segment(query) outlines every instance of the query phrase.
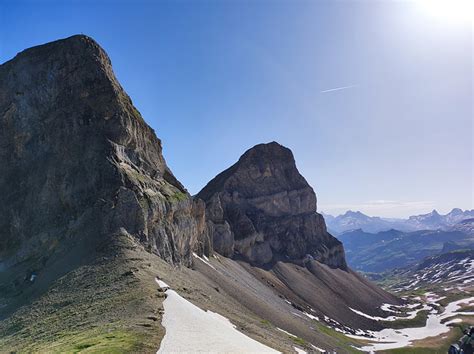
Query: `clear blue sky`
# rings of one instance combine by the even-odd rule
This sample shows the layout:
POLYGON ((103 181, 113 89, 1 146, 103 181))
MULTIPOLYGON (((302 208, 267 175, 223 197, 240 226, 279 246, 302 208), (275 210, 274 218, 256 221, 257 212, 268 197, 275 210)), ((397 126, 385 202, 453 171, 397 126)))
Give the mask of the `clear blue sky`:
POLYGON ((473 208, 473 102, 472 33, 468 22, 433 14, 417 0, 409 2, 373 1, 258 1, 238 0, 206 1, 4 1, 0 2, 0 62, 6 61, 24 48, 80 33, 90 35, 102 45, 111 58, 116 75, 144 117, 163 141, 165 158, 175 174, 192 194, 196 193, 215 175, 235 162, 244 151, 255 144, 275 140, 293 149, 300 171, 314 188, 318 197, 318 210, 337 214, 347 209, 360 210, 371 215, 402 216, 430 211, 433 207, 444 213, 454 207, 473 208))

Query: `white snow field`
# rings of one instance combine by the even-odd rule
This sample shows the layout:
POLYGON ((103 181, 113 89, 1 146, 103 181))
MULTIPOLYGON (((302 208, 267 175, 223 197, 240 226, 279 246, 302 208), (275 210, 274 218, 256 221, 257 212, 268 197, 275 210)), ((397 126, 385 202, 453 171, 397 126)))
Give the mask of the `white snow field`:
MULTIPOLYGON (((461 321, 456 318, 452 320, 442 323, 442 321, 459 315, 474 315, 474 312, 458 312, 462 304, 470 304, 474 303, 474 297, 468 298, 452 302, 448 304, 443 312, 439 314, 434 306, 427 319, 426 325, 423 327, 396 329, 387 328, 377 332, 373 331, 366 332, 374 338, 369 338, 362 336, 348 335, 348 337, 373 341, 375 342, 365 346, 359 349, 368 352, 372 352, 406 347, 410 345, 413 341, 435 336, 448 332, 450 327, 447 325, 461 321)), ((427 293, 428 304, 437 305, 437 301, 442 299, 431 293, 427 293)))
MULTIPOLYGON (((357 310, 350 307, 348 308, 352 311, 361 316, 377 321, 395 321, 401 319, 409 320, 410 319, 414 319, 418 313, 419 312, 423 310, 428 310, 432 308, 426 304, 422 306, 422 307, 412 311, 407 312, 405 316, 393 316, 383 317, 373 316, 369 315, 357 310)), ((414 304, 418 306, 420 304, 414 304)), ((393 312, 393 309, 389 311, 393 312)), ((384 307, 385 304, 381 306, 384 307)))
POLYGON ((279 352, 256 341, 238 331, 232 323, 226 318, 216 313, 209 311, 204 311, 179 295, 165 284, 167 296, 163 303, 164 309, 164 313, 162 323, 166 330, 166 332, 159 349, 157 353, 279 353, 279 352))
POLYGON ((165 282, 159 279, 155 278, 155 280, 160 287, 161 288, 164 290, 166 290, 170 288, 165 282))

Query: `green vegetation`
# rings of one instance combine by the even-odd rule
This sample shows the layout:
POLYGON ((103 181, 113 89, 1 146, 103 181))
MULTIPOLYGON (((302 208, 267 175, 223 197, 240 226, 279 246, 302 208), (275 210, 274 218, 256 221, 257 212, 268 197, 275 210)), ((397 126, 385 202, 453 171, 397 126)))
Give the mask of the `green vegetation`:
POLYGON ((299 337, 289 336, 295 344, 305 347, 303 346, 307 346, 307 342, 303 339, 299 337))
POLYGON ((11 316, 0 322, 0 352, 37 353, 138 353, 155 353, 164 332, 159 321, 149 319, 150 315, 158 316, 157 311, 160 307, 163 299, 157 291, 153 279, 157 271, 153 269, 152 263, 141 260, 152 257, 139 249, 133 247, 128 237, 117 237, 114 242, 123 242, 128 256, 121 254, 111 246, 111 254, 103 254, 97 262, 81 266, 60 278, 40 297, 27 306, 21 307, 11 316))
POLYGON ((429 348, 412 348, 408 347, 396 349, 391 350, 382 352, 382 353, 399 354, 443 354, 447 353, 449 346, 448 347, 448 348, 439 349, 429 348))
POLYGON ((117 353, 140 352, 145 350, 143 343, 146 343, 146 337, 131 333, 122 329, 114 329, 103 327, 103 328, 74 333, 68 333, 52 343, 41 343, 37 346, 35 345, 27 349, 41 352, 46 351, 50 353, 117 353))
POLYGON ((422 310, 424 311, 419 311, 413 319, 398 319, 394 321, 381 321, 381 323, 384 327, 396 329, 399 329, 411 327, 421 327, 425 326, 428 317, 429 311, 427 310, 422 310))
POLYGON ((451 293, 446 293, 444 294, 445 298, 438 301, 439 304, 444 307, 451 303, 451 302, 463 299, 467 297, 466 293, 458 292, 453 292, 451 293))
POLYGON ((171 195, 170 200, 176 202, 182 201, 187 199, 188 198, 187 194, 180 191, 178 191, 171 195))
POLYGON ((334 349, 341 349, 349 353, 359 353, 361 352, 352 346, 357 346, 361 344, 356 341, 348 337, 342 333, 338 332, 331 328, 317 321, 312 320, 316 327, 318 331, 331 337, 336 340, 339 347, 334 349))
POLYGON ((450 345, 455 342, 463 335, 462 330, 463 326, 455 326, 449 333, 448 337, 442 336, 428 338, 419 342, 415 342, 413 347, 408 347, 402 348, 383 351, 380 353, 387 354, 443 354, 447 353, 450 345))
POLYGON ((137 181, 143 184, 144 184, 154 181, 149 176, 143 173, 141 173, 131 168, 128 168, 124 169, 127 174, 132 181, 137 181))

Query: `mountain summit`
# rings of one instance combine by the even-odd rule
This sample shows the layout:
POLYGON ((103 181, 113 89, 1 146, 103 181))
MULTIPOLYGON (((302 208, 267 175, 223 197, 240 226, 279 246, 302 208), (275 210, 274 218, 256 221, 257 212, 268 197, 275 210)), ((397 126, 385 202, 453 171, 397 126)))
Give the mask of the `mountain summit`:
POLYGON ((0 66, 0 159, 3 163, 0 178, 0 268, 11 270, 7 288, 12 292, 32 290, 21 280, 31 272, 37 273, 36 288, 97 255, 97 249, 109 248, 123 236, 138 242, 151 252, 174 264, 190 265, 195 244, 205 229, 204 221, 199 225, 199 215, 204 213, 204 204, 195 203, 167 166, 162 154, 161 142, 143 119, 114 76, 109 57, 101 47, 90 37, 79 35, 28 49, 20 53, 13 59, 0 66))
POLYGON ((301 259, 308 255, 323 263, 340 268, 346 268, 343 248, 341 243, 327 232, 323 217, 316 212, 316 195, 302 175, 298 172, 292 152, 287 148, 275 142, 257 145, 245 152, 237 163, 221 173, 208 183, 197 196, 206 202, 206 215, 209 222, 215 250, 223 255, 230 256, 236 254, 253 263, 264 264, 281 259, 301 259))

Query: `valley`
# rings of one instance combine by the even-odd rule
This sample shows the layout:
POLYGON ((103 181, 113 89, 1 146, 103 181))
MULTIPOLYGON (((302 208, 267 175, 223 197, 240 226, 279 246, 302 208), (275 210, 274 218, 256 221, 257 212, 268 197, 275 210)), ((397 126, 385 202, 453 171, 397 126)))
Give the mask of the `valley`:
MULTIPOLYGON (((345 232, 338 236, 345 245, 348 263, 387 290, 401 297, 407 303, 401 307, 393 306, 384 307, 391 316, 376 317, 354 310, 361 316, 374 319, 383 323, 385 328, 380 331, 369 331, 361 335, 346 334, 350 337, 364 342, 359 348, 364 351, 387 353, 446 353, 450 345, 458 341, 464 330, 474 323, 473 303, 474 299, 474 254, 472 224, 469 211, 464 212, 455 210, 449 214, 464 215, 467 219, 455 220, 455 224, 444 229, 405 232, 392 229, 375 233, 366 232, 360 229, 345 232)), ((376 218, 373 227, 365 217, 369 229, 377 229, 380 220, 376 218)))

